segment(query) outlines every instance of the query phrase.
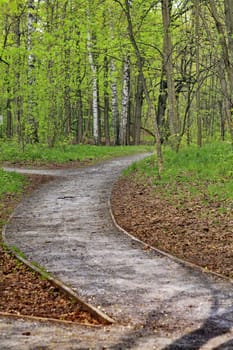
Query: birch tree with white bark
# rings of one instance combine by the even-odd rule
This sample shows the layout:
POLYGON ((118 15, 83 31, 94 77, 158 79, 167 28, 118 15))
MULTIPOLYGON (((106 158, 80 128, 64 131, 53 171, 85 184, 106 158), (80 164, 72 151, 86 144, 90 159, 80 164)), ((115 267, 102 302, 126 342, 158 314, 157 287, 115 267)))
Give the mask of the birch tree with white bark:
POLYGON ((130 93, 130 56, 126 54, 123 61, 123 74, 122 81, 123 79, 122 88, 122 106, 120 118, 120 141, 121 145, 127 145, 128 143, 128 137, 129 117, 129 113, 130 93))
POLYGON ((92 103, 93 123, 93 136, 95 144, 98 145, 100 141, 99 132, 99 117, 98 96, 98 72, 97 65, 94 58, 93 49, 93 39, 91 35, 90 31, 88 31, 87 36, 87 46, 89 61, 91 69, 92 75, 92 103))

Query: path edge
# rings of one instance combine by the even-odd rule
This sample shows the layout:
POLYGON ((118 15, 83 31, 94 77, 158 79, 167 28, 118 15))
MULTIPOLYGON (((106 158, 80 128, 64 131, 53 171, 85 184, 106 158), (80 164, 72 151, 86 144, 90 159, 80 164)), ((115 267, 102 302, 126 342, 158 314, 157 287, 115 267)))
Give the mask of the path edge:
POLYGON ((3 226, 2 233, 2 240, 4 244, 11 254, 18 260, 28 267, 33 271, 37 273, 42 277, 46 274, 46 278, 51 284, 59 289, 63 293, 74 300, 76 302, 80 304, 84 311, 88 312, 94 317, 105 325, 111 325, 117 322, 112 318, 94 306, 86 302, 74 291, 68 286, 60 280, 54 277, 42 267, 38 265, 36 266, 28 260, 16 252, 10 245, 6 237, 6 231, 8 223, 13 219, 15 211, 17 207, 22 205, 21 201, 14 210, 7 221, 7 223, 3 226))
POLYGON ((227 277, 223 275, 213 271, 205 269, 205 268, 199 265, 197 265, 186 260, 184 260, 166 252, 152 246, 144 242, 127 231, 122 227, 118 224, 112 210, 111 200, 112 196, 113 187, 108 201, 108 205, 111 218, 116 228, 132 239, 132 240, 137 242, 147 249, 149 249, 164 257, 166 257, 185 267, 191 269, 189 268, 194 269, 204 274, 209 275, 216 278, 224 280, 232 284, 233 286, 233 279, 227 277))

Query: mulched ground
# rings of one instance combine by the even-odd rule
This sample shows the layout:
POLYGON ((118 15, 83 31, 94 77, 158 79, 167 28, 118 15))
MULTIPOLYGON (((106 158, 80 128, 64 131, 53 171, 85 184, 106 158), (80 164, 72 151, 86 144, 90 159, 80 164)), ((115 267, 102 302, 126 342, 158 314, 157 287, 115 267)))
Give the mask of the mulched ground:
POLYGON ((184 189, 180 188, 181 184, 177 183, 177 187, 172 198, 165 199, 164 190, 158 187, 147 186, 141 183, 132 175, 127 178, 122 178, 115 184, 111 202, 114 215, 118 224, 133 235, 145 242, 145 243, 209 270, 223 275, 229 278, 233 278, 233 214, 231 206, 225 212, 221 209, 223 203, 211 200, 207 198, 203 201, 202 189, 200 187, 200 197, 195 199, 191 199, 189 194, 180 195, 184 189))
MULTIPOLYGON (((101 323, 94 318, 79 305, 65 295, 57 288, 51 285, 47 280, 43 280, 39 275, 33 272, 15 259, 4 249, 0 239, 0 312, 22 315, 50 318, 87 324, 98 325, 101 323)), ((0 206, 0 230, 15 207, 19 202, 21 198, 19 195, 8 195, 1 199, 0 206)), ((32 175, 28 176, 29 182, 24 194, 28 194, 42 183, 49 181, 53 178, 48 176, 32 175)))

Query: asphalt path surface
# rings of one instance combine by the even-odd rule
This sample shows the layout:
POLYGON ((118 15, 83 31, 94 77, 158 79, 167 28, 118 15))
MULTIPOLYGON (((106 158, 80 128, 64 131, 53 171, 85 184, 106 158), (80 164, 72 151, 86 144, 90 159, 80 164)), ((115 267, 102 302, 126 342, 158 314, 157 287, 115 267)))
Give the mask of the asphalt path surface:
MULTIPOLYGON (((127 166, 146 155, 136 155, 108 161, 81 169, 51 170, 34 170, 30 172, 56 176, 54 181, 43 185, 21 203, 15 211, 5 230, 5 237, 9 245, 18 247, 27 257, 29 261, 37 262, 55 277, 70 287, 83 299, 108 315, 116 321, 114 325, 102 327, 92 327, 75 325, 67 326, 56 323, 17 318, 1 317, 0 322, 0 349, 34 350, 39 349, 156 349, 166 350, 185 349, 198 350, 208 349, 222 350, 233 349, 233 284, 225 280, 201 271, 153 249, 149 249, 142 243, 134 239, 115 226, 110 214, 110 197, 113 184, 127 166)), ((26 172, 26 170, 12 169, 7 170, 26 172)))

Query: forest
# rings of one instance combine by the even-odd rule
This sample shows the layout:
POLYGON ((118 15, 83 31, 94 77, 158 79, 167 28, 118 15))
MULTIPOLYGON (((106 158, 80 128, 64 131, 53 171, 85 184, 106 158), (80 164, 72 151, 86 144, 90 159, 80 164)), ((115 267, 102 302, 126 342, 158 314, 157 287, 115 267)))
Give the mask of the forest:
POLYGON ((182 143, 187 144, 196 143, 199 147, 206 141, 227 139, 231 142, 233 138, 232 120, 233 80, 233 4, 231 0, 211 0, 207 1, 191 0, 78 0, 14 0, 8 1, 0 0, 0 24, 2 33, 0 41, 0 136, 3 140, 14 140, 24 148, 26 144, 39 143, 52 147, 60 142, 75 144, 89 143, 111 145, 125 145, 155 142, 158 156, 158 165, 162 169, 162 157, 161 144, 167 144, 177 151, 182 143))
POLYGON ((211 341, 212 349, 220 349, 215 339, 233 350, 233 313, 232 304, 233 258, 233 175, 232 162, 233 140, 233 0, 0 0, 0 232, 0 321, 0 343, 10 348, 19 348, 19 343, 45 348, 71 349, 72 345, 86 348, 126 349, 164 349, 205 349, 211 341), (115 322, 109 329, 96 315, 96 310, 109 316, 115 322), (62 321, 99 327, 73 328, 63 327, 62 321), (94 314, 80 303, 82 299, 95 307, 94 314), (63 290, 51 279, 52 275, 65 283, 63 290), (160 339, 170 341, 162 347, 156 347, 160 339), (55 329, 54 319, 60 320, 55 329), (39 322, 43 316, 47 323, 39 322))

